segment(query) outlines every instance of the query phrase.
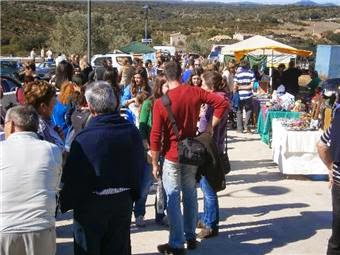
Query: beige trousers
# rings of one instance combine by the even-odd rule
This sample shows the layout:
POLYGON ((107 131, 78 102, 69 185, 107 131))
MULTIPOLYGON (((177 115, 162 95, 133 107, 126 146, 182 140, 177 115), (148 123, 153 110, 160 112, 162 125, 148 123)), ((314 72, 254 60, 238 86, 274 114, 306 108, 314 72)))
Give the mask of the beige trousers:
POLYGON ((0 233, 0 254, 3 255, 55 255, 56 251, 56 232, 54 227, 45 230, 23 233, 0 233))

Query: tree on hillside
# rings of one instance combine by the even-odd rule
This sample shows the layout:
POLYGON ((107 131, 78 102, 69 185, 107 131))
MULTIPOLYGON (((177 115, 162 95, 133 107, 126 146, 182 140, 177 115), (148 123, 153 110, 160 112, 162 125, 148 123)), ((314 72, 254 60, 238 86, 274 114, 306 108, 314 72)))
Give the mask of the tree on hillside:
POLYGON ((212 42, 208 41, 208 39, 200 36, 190 37, 187 40, 187 51, 200 54, 201 55, 207 55, 210 53, 212 45, 212 42))
MULTIPOLYGON (((85 53, 87 50, 87 19, 86 15, 78 11, 74 11, 57 17, 57 23, 55 28, 50 35, 50 45, 55 52, 61 52, 68 55, 74 53, 85 53)), ((101 15, 98 13, 92 13, 91 47, 92 54, 101 53, 105 53, 109 51, 113 40, 113 28, 110 23, 111 19, 109 14, 101 15)))

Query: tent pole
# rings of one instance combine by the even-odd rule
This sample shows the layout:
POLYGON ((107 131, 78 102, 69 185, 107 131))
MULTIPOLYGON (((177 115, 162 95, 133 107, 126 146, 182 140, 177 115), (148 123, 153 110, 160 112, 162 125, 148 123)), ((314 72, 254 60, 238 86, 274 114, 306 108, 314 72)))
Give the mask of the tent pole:
POLYGON ((271 60, 270 75, 270 88, 269 87, 268 90, 269 93, 269 89, 270 89, 270 92, 272 92, 273 82, 273 48, 272 50, 271 60))

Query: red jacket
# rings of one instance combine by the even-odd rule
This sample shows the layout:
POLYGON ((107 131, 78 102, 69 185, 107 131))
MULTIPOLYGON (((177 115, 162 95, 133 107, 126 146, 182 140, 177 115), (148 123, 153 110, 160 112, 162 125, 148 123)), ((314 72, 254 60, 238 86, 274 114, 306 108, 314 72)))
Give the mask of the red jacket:
MULTIPOLYGON (((168 91, 168 95, 171 102, 171 108, 174 114, 174 117, 179 130, 180 138, 184 139, 188 137, 193 137, 196 135, 198 119, 201 105, 205 103, 214 107, 214 117, 221 118, 226 110, 229 110, 229 102, 217 95, 208 92, 200 88, 186 85, 182 85, 168 91)), ((176 163, 178 159, 177 144, 176 137, 169 120, 167 116, 168 115, 166 109, 163 105, 161 99, 159 99, 154 103, 153 114, 153 121, 150 139, 150 147, 152 151, 160 151, 162 145, 163 153, 166 159, 176 163), (160 143, 163 136, 163 144, 160 143)))

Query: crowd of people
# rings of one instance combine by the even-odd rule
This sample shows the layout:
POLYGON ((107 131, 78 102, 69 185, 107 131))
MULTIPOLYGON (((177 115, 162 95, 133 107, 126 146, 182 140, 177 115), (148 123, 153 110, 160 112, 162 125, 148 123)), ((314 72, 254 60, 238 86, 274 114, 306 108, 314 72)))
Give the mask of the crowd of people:
MULTIPOLYGON (((59 59, 54 79, 49 82, 43 81, 35 76, 35 64, 28 63, 21 78, 24 85, 17 92, 18 105, 7 111, 3 128, 7 139, 1 142, 1 172, 4 185, 0 194, 1 201, 0 248, 1 254, 13 255, 32 254, 38 255, 55 254, 56 250, 55 216, 73 209, 74 254, 131 254, 130 229, 132 213, 137 227, 145 227, 145 206, 150 187, 157 182, 157 192, 155 206, 155 223, 169 227, 169 241, 156 247, 161 254, 185 254, 186 249, 197 249, 196 238, 205 239, 219 235, 219 209, 217 192, 225 188, 224 176, 230 169, 227 147, 227 127, 235 124, 238 132, 251 132, 252 101, 255 81, 261 79, 251 68, 248 61, 243 60, 238 64, 232 59, 223 68, 199 58, 175 58, 166 62, 160 56, 155 67, 151 61, 135 60, 131 63, 125 58, 119 71, 109 60, 104 60, 101 66, 93 70, 87 59, 74 54, 68 59, 59 59), (200 136, 214 160, 202 166, 179 163, 179 141, 200 136), (204 212, 198 213, 196 185, 201 188, 204 198, 204 212), (181 194, 183 202, 183 216, 181 210, 181 194), (200 232, 196 236, 196 228, 201 228, 200 232)), ((285 72, 282 64, 274 74, 274 84, 287 84, 286 91, 297 94, 296 86, 300 73, 291 62, 285 72)), ((329 246, 329 254, 339 254, 339 212, 335 209, 333 231, 329 246)), ((338 162, 325 155, 325 161, 334 171, 334 208, 338 208, 339 187, 338 162)), ((327 155, 330 137, 337 137, 332 132, 322 138, 321 150, 327 155)), ((339 150, 332 147, 334 157, 339 158, 339 150)))

